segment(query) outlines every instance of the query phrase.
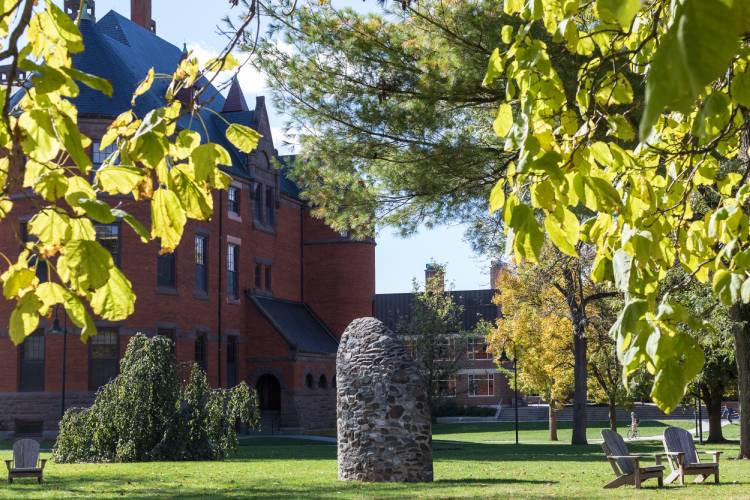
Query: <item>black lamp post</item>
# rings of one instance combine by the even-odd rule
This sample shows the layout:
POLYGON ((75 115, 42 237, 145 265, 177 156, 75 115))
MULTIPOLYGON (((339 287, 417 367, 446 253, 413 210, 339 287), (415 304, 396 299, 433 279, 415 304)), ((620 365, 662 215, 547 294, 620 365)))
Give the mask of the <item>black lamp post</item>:
MULTIPOLYGON (((518 397, 517 374, 517 353, 514 346, 513 370, 514 374, 514 402, 515 424, 515 444, 518 445, 519 443, 519 430, 518 407, 518 397)), ((506 363, 510 361, 505 350, 503 350, 499 359, 500 363, 506 363)))
POLYGON ((58 310, 56 305, 55 310, 55 316, 52 328, 50 332, 56 334, 62 333, 63 337, 62 373, 61 394, 61 413, 60 417, 62 421, 65 412, 66 400, 66 373, 67 351, 67 314, 64 315, 62 331, 60 325, 58 317, 58 310))

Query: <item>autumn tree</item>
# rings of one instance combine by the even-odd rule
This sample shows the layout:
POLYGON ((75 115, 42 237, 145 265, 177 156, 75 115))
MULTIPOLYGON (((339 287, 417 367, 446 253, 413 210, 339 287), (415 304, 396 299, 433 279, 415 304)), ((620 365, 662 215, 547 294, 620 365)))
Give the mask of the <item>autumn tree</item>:
MULTIPOLYGON (((101 140, 101 149, 113 144, 117 148, 94 174, 87 149, 92 141, 78 129, 78 114, 74 100, 83 84, 111 97, 113 90, 110 82, 75 68, 74 55, 86 49, 76 21, 51 1, 23 0, 4 3, 0 13, 1 58, 8 64, 5 82, 0 92, 0 220, 12 217, 16 200, 31 198, 35 209, 28 223, 29 237, 18 257, 3 255, 3 271, 0 276, 4 298, 15 302, 8 328, 12 342, 19 344, 36 329, 41 317, 50 315, 55 307, 62 306, 84 340, 97 333, 91 313, 110 322, 125 319, 133 312, 135 297, 129 280, 120 270, 108 250, 97 242, 93 223, 123 221, 145 242, 159 240, 162 252, 172 252, 179 243, 188 219, 206 220, 212 216, 212 190, 225 188, 231 179, 220 168, 231 163, 230 155, 220 144, 202 143, 199 132, 178 126, 179 119, 194 117, 208 96, 202 94, 220 69, 231 70, 239 64, 230 54, 241 37, 232 38, 219 57, 202 66, 190 55, 182 59, 173 75, 144 74, 132 96, 131 109, 124 112, 110 124, 101 140), (167 82, 163 103, 140 116, 134 110, 139 97, 150 89, 156 78, 167 82), (139 221, 124 209, 130 201, 149 205, 151 221, 139 221), (50 272, 41 281, 34 269, 44 263, 50 272), (201 87, 185 102, 183 88, 201 87)), ((227 129, 227 140, 246 153, 255 148, 260 135, 248 127, 232 124, 227 129)), ((248 24, 252 18, 251 11, 246 16, 248 24)))
MULTIPOLYGON (((568 402, 573 391, 573 376, 574 360, 570 321, 565 306, 561 307, 559 293, 543 283, 540 275, 526 265, 516 269, 504 271, 496 286, 500 292, 495 298, 496 303, 502 308, 503 314, 488 337, 488 350, 498 358, 504 350, 507 355, 521 359, 516 365, 519 391, 530 394, 539 394, 548 405, 549 439, 557 442, 557 411, 568 402)), ((506 369, 506 376, 512 376, 506 369)))
POLYGON ((667 294, 660 294, 659 284, 676 263, 702 283, 711 283, 714 295, 731 308, 739 379, 741 438, 740 457, 750 458, 750 263, 749 218, 750 71, 746 40, 750 29, 750 8, 742 0, 652 0, 538 1, 506 0, 502 10, 515 19, 500 30, 499 47, 489 59, 486 82, 501 78, 507 87, 506 100, 498 108, 495 130, 515 162, 498 180, 490 199, 492 208, 501 210, 509 236, 507 244, 518 259, 538 260, 545 231, 561 251, 575 255, 575 244, 585 240, 597 249, 591 276, 598 283, 613 282, 627 300, 612 330, 626 378, 644 366, 655 376, 651 397, 665 412, 674 409, 704 365, 704 353, 698 340, 682 328, 701 330, 702 322, 667 294), (712 193, 715 202, 698 217, 692 205, 697 194, 712 193), (575 61, 578 70, 574 88, 561 72, 560 60, 575 61), (570 212, 585 206, 592 216, 582 224, 570 212), (562 44, 569 54, 561 59, 553 52, 562 44))

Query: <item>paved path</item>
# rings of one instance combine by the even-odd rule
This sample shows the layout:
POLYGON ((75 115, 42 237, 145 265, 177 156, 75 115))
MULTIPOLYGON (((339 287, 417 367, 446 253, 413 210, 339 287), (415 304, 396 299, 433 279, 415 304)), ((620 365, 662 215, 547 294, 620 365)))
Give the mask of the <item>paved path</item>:
POLYGON ((259 434, 257 435, 253 435, 243 436, 239 439, 243 440, 247 439, 270 438, 278 438, 293 439, 313 441, 329 443, 336 444, 336 438, 331 436, 304 435, 298 434, 276 434, 272 435, 268 434, 259 434))

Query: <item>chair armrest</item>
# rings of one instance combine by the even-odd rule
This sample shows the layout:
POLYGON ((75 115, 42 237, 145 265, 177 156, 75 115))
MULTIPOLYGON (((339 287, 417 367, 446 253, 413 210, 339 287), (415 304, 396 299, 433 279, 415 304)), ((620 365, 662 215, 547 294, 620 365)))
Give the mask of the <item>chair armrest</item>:
POLYGON ((640 461, 641 456, 635 455, 617 456, 619 455, 611 455, 606 458, 617 460, 620 459, 625 459, 637 461, 640 461))
POLYGON ((631 456, 646 457, 661 457, 666 455, 666 453, 664 452, 657 452, 655 453, 631 453, 630 457, 631 456))
POLYGON ((40 460, 41 470, 43 470, 44 469, 46 464, 48 460, 49 459, 42 459, 40 460))
POLYGON ((719 463, 721 454, 722 454, 722 451, 704 451, 703 454, 713 455, 713 458, 716 463, 719 463))
POLYGON ((683 452, 669 452, 669 451, 664 453, 665 455, 675 457, 675 456, 680 457, 678 456, 683 456, 686 454, 683 452))

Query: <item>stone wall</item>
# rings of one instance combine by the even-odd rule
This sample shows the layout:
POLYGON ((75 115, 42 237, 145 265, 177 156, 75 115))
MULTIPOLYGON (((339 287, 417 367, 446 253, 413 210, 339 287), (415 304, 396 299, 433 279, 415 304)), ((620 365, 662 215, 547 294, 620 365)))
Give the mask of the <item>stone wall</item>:
POLYGON ((376 318, 361 318, 353 321, 346 329, 341 339, 337 357, 337 420, 338 442, 338 475, 340 480, 355 480, 379 482, 405 482, 432 481, 433 477, 430 413, 427 402, 426 390, 415 364, 406 351, 400 339, 376 318))

